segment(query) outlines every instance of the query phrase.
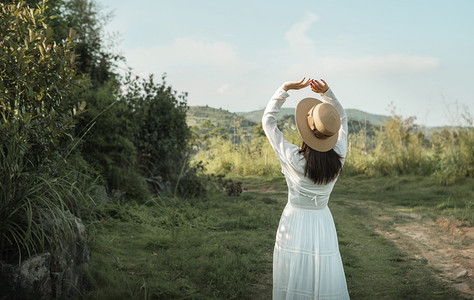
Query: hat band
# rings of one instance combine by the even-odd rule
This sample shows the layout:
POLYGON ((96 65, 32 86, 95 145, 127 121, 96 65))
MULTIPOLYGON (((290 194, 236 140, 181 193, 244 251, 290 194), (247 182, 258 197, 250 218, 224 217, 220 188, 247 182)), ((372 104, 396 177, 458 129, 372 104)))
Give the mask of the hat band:
POLYGON ((307 117, 307 121, 309 126, 316 138, 323 139, 325 139, 331 136, 332 135, 327 135, 321 132, 317 129, 314 121, 313 114, 314 108, 317 106, 313 106, 308 113, 307 117))
POLYGON ((330 137, 330 135, 326 135, 322 133, 316 129, 314 129, 312 130, 314 135, 318 138, 321 139, 325 139, 329 137, 330 137))

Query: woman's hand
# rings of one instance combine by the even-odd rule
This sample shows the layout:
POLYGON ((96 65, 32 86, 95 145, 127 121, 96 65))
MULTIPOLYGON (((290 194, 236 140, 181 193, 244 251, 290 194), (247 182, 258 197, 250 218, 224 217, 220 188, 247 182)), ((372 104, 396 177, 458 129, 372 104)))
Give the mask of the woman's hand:
POLYGON ((311 81, 311 79, 308 79, 305 83, 305 78, 304 78, 300 81, 289 81, 284 83, 282 87, 284 91, 293 90, 298 90, 306 87, 310 85, 311 81))
POLYGON ((326 82, 322 79, 321 78, 321 82, 320 82, 316 80, 312 80, 310 84, 311 84, 311 90, 316 93, 325 93, 329 88, 329 87, 326 82))

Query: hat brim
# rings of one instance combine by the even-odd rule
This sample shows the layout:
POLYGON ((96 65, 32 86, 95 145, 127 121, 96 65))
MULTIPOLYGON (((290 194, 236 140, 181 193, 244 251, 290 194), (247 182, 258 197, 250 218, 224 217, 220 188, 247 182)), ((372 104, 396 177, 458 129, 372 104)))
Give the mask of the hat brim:
POLYGON ((307 119, 307 115, 310 109, 315 105, 322 103, 323 102, 315 98, 303 98, 298 104, 295 110, 295 120, 297 129, 301 137, 306 144, 311 148, 320 152, 326 152, 334 148, 337 142, 338 138, 339 132, 338 132, 332 136, 322 139, 315 136, 312 131, 308 124, 307 119))

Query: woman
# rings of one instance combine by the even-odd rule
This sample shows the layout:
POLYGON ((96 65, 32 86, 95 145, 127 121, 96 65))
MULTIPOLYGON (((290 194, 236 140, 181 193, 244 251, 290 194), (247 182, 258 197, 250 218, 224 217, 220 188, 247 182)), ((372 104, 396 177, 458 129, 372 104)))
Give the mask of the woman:
POLYGON ((332 190, 344 163, 347 149, 347 118, 343 108, 324 80, 303 80, 296 82, 285 82, 274 94, 267 106, 262 119, 263 128, 280 162, 288 187, 288 202, 282 214, 276 237, 273 260, 273 299, 349 299, 343 267, 339 251, 336 231, 333 219, 327 204, 332 190), (303 143, 301 149, 287 141, 277 126, 277 116, 290 90, 298 90, 309 86, 315 92, 322 96, 323 102, 313 98, 305 98, 298 103, 295 113, 295 121, 303 143))

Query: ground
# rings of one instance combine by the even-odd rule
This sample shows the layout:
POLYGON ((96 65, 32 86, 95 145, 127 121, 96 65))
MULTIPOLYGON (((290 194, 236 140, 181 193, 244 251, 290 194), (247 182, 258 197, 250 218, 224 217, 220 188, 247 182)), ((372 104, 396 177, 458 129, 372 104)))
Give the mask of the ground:
MULTIPOLYGON (((364 212, 360 218, 354 218, 369 230, 378 234, 391 242, 406 255, 415 260, 424 262, 433 269, 432 275, 458 291, 468 299, 474 299, 474 277, 472 276, 474 269, 474 227, 452 217, 439 216, 431 210, 393 205, 384 201, 383 205, 380 201, 360 200, 353 201, 349 198, 337 194, 331 198, 329 206, 333 212, 337 225, 341 225, 341 219, 346 219, 351 212, 364 212)), ((271 299, 271 273, 261 275, 257 284, 252 285, 256 292, 252 299, 271 299)), ((250 192, 272 193, 276 192, 275 188, 262 186, 258 188, 252 187, 250 192)), ((279 200, 283 204, 288 200, 282 196, 279 200)), ((268 260, 271 264, 271 253, 268 253, 268 260)), ((342 226, 338 226, 340 232, 342 226)))
POLYGON ((459 221, 442 217, 434 221, 429 218, 417 213, 409 213, 401 209, 390 211, 377 209, 374 203, 368 202, 361 204, 373 211, 374 217, 366 224, 376 232, 393 241, 396 246, 401 250, 418 259, 426 259, 427 263, 439 272, 437 276, 459 291, 473 298, 474 298, 474 277, 472 276, 474 268, 474 247, 472 243, 474 240, 474 227, 469 227, 459 221), (397 218, 399 220, 391 226, 385 226, 386 222, 392 221, 397 218))

